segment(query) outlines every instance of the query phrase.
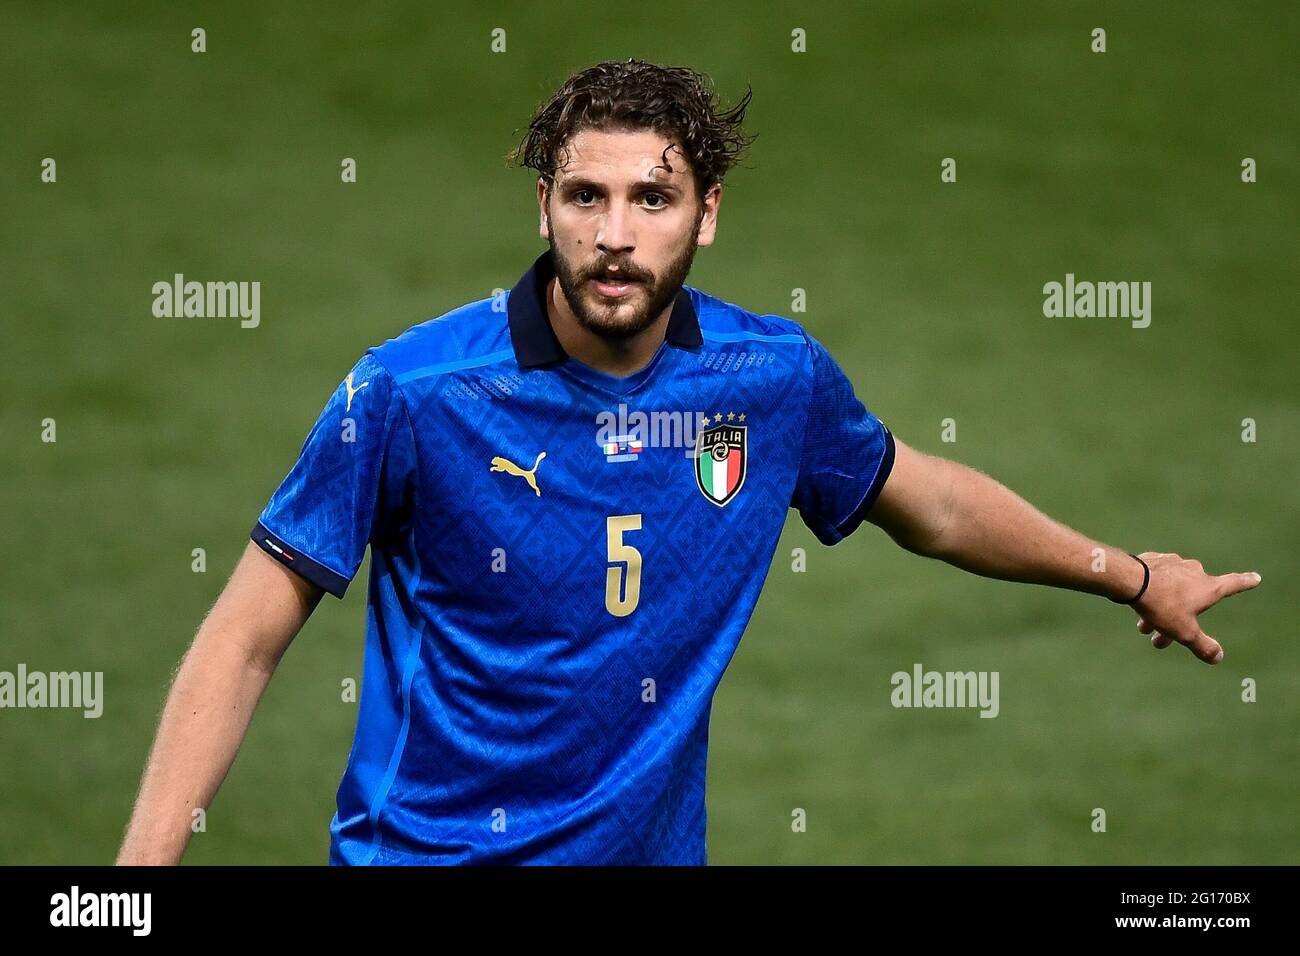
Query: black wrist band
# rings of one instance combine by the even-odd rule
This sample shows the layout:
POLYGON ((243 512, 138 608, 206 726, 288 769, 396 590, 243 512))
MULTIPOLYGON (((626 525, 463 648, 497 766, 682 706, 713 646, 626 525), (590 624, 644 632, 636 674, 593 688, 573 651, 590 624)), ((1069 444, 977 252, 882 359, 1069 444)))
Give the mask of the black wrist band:
POLYGON ((1130 556, 1139 561, 1142 565, 1144 569, 1144 579, 1141 587, 1137 594, 1133 598, 1126 600, 1114 598, 1109 598, 1112 602, 1131 605, 1140 599, 1144 594, 1149 584, 1150 578, 1150 569, 1146 562, 1136 555, 1130 553, 1130 556))

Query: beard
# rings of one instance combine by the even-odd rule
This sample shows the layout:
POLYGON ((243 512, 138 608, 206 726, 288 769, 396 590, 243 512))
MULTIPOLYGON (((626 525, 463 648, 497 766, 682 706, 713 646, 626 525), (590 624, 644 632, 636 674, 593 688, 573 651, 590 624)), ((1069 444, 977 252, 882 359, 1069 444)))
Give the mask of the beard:
POLYGON ((698 220, 694 232, 675 257, 656 275, 638 267, 623 258, 602 256, 588 267, 577 266, 562 255, 550 235, 548 239, 559 285, 577 320, 587 330, 606 339, 625 341, 643 333, 674 302, 690 270, 698 245, 699 224, 698 220), (634 283, 627 294, 617 299, 608 299, 599 294, 590 280, 604 276, 609 266, 618 265, 617 275, 634 283))

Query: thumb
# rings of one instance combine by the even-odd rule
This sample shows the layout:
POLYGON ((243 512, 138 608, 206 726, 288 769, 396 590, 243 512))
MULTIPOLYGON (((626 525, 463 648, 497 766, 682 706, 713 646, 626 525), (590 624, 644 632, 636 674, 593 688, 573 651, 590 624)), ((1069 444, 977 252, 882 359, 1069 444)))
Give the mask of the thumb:
POLYGON ((1204 632, 1197 628, 1192 639, 1186 644, 1189 648, 1198 658, 1211 665, 1219 663, 1224 655, 1223 649, 1217 641, 1204 632))

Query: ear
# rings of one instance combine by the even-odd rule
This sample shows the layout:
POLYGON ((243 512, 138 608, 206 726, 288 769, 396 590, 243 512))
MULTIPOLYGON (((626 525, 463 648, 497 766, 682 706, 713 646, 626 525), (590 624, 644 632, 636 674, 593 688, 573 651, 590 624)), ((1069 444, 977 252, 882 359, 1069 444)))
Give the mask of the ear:
POLYGON ((539 176, 537 183, 537 196, 539 208, 539 233, 541 238, 548 241, 550 237, 549 222, 547 211, 547 203, 549 191, 545 177, 539 176))
POLYGON ((713 184, 705 194, 703 202, 704 210, 701 220, 697 242, 699 246, 711 245, 715 238, 718 216, 723 188, 722 183, 718 182, 713 184))

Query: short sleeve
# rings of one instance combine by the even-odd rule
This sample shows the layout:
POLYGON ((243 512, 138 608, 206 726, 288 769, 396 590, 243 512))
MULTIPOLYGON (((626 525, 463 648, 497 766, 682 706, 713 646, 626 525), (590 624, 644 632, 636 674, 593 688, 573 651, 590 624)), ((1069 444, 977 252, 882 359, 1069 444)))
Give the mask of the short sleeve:
POLYGON ((889 476, 894 461, 894 440, 888 429, 858 399, 850 381, 821 343, 805 332, 810 351, 811 387, 797 479, 791 503, 822 544, 833 545, 856 530, 870 510, 889 476))
POLYGON ((360 360, 330 398, 307 437, 295 465, 274 492, 250 534, 254 542, 267 553, 314 584, 341 598, 363 559, 367 544, 380 542, 409 527, 415 458, 413 435, 404 402, 388 371, 369 353, 360 360))

